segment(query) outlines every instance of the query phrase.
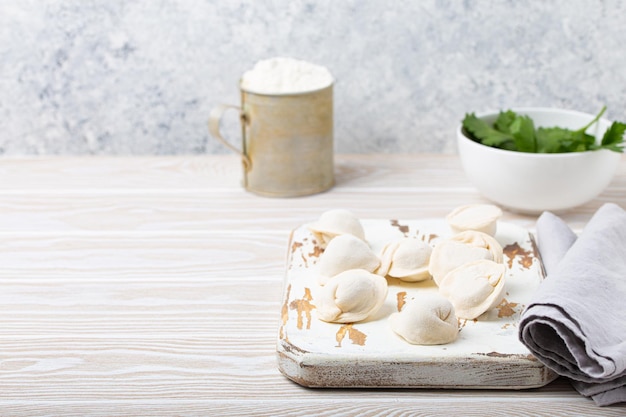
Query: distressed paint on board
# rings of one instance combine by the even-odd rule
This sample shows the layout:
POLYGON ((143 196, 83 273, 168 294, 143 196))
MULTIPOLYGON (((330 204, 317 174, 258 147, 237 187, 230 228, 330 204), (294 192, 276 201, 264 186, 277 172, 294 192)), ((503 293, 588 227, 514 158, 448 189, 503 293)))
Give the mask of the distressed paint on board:
MULTIPOLYGON (((507 281, 504 300, 497 306, 474 320, 459 320, 459 337, 455 342, 445 345, 427 346, 411 345, 393 333, 387 323, 387 316, 398 310, 417 292, 436 292, 437 288, 433 281, 410 283, 388 278, 389 292, 385 304, 378 313, 364 321, 352 324, 326 323, 316 318, 315 295, 317 287, 317 264, 320 252, 306 225, 293 231, 290 243, 283 306, 290 306, 286 317, 283 309, 277 348, 279 369, 289 378, 302 385, 321 387, 481 388, 519 389, 543 386, 557 377, 533 357, 517 338, 517 323, 521 314, 544 275, 532 236, 528 231, 518 226, 500 222, 496 238, 504 249, 507 281)), ((447 224, 441 219, 391 221, 363 219, 367 242, 377 254, 387 242, 409 236, 423 240, 433 245, 450 234, 447 224)))

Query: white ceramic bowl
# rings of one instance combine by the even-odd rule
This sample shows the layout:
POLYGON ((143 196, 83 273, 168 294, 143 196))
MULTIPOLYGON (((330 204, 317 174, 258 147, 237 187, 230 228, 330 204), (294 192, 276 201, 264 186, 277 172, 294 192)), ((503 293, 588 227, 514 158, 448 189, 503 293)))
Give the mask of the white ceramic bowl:
MULTIPOLYGON (((527 213, 538 213, 544 211, 558 212, 581 205, 595 198, 607 187, 615 173, 621 157, 620 153, 606 150, 552 154, 539 154, 502 150, 480 144, 468 138, 460 125, 457 130, 457 138, 458 150, 463 168, 470 182, 487 198, 504 207, 515 211, 527 213)), ((512 108, 515 113, 527 115, 532 118, 536 126, 550 127, 557 126, 570 129, 579 129, 592 120, 595 115, 561 109, 539 108, 512 108)), ((586 131, 600 139, 611 123, 605 119, 601 119, 586 131)), ((499 111, 476 115, 482 119, 492 124, 497 118, 499 111)))

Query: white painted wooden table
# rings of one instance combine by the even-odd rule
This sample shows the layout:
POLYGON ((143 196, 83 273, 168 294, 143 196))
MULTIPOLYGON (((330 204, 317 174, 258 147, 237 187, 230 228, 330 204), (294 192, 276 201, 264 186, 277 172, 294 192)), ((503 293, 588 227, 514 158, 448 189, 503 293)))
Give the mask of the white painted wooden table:
MULTIPOLYGON (((327 193, 296 199, 269 199, 245 192, 240 186, 240 163, 234 156, 75 158, 0 158, 0 416, 43 415, 213 415, 477 415, 626 415, 626 407, 599 408, 578 394, 561 378, 543 388, 522 391, 391 389, 305 389, 279 374, 275 353, 289 231, 331 208, 348 208, 361 218, 383 219, 441 217, 458 205, 484 201, 465 179, 456 156, 432 155, 374 155, 336 157, 337 186, 327 193)), ((622 160, 617 177, 598 199, 563 216, 573 227, 581 227, 603 202, 612 201, 626 208, 626 159, 622 160)), ((532 229, 537 218, 505 212, 504 220, 532 229)))

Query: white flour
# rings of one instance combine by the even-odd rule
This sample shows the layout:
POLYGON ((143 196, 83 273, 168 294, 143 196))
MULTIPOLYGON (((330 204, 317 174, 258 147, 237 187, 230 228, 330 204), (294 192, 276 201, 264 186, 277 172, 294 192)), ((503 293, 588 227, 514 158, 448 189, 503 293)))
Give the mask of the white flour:
POLYGON ((256 63, 252 70, 245 72, 242 77, 241 86, 246 91, 264 94, 280 94, 299 93, 316 90, 329 86, 333 81, 333 77, 325 67, 292 58, 278 57, 260 61, 256 63))

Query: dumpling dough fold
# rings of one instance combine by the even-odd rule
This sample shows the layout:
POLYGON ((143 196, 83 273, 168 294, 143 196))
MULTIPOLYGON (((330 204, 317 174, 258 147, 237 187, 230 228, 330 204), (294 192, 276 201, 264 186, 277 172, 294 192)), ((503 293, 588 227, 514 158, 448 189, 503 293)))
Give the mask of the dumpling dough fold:
POLYGON ((363 269, 373 273, 380 265, 380 261, 378 257, 371 249, 367 243, 353 235, 347 234, 338 236, 331 240, 325 250, 320 257, 318 264, 319 266, 319 272, 318 281, 320 285, 325 285, 329 279, 342 272, 352 269, 363 269))
POLYGON ((497 221, 502 215, 502 210, 497 206, 489 204, 474 204, 472 205, 466 205, 458 207, 447 215, 446 220, 453 233, 459 233, 468 230, 473 230, 482 232, 494 236, 497 230, 497 221))
POLYGON ((429 265, 429 271, 435 282, 439 285, 444 276, 450 271, 464 264, 472 261, 481 259, 493 261, 497 263, 502 263, 503 257, 503 251, 502 247, 495 238, 482 232, 473 231, 469 230, 455 235, 436 244, 431 255, 429 265))
POLYGON ((318 241, 320 247, 325 248, 334 237, 345 234, 351 234, 364 241, 365 241, 365 235, 363 227, 360 221, 351 211, 344 209, 332 209, 322 213, 319 219, 315 222, 309 225, 309 229, 314 234, 318 241))
POLYGON ((505 283, 505 265, 488 260, 478 260, 463 265, 449 272, 439 284, 439 292, 453 304, 458 317, 465 319, 474 319, 502 302, 505 283))
POLYGON ((318 318, 326 322, 345 323, 351 323, 361 321, 374 314, 381 308, 387 295, 388 287, 386 279, 380 276, 361 269, 353 269, 342 272, 331 279, 324 287, 320 287, 318 294, 315 298, 315 302, 318 318))
POLYGON ((398 278, 403 281, 412 282, 422 281, 431 277, 428 268, 429 262, 432 251, 432 247, 426 242, 413 238, 404 238, 397 241, 391 242, 385 245, 381 252, 381 263, 379 268, 375 272, 383 276, 398 278))
POLYGON ((389 323, 392 330, 411 344, 427 345, 446 344, 456 340, 458 333, 458 322, 453 305, 445 298, 438 294, 430 294, 428 295, 422 295, 408 301, 400 312, 392 314, 389 318, 389 323))

